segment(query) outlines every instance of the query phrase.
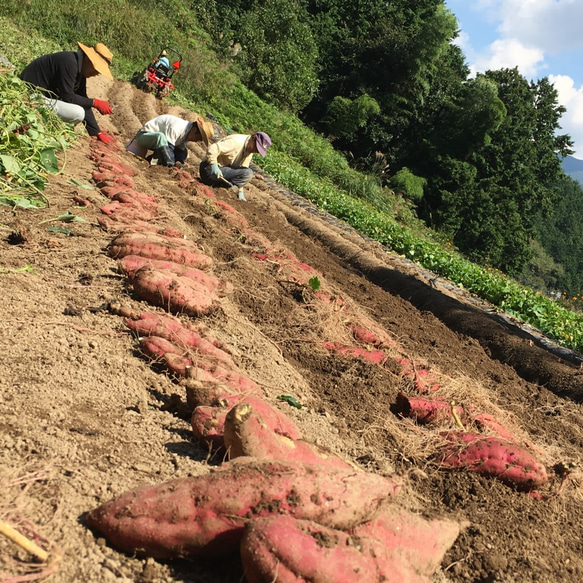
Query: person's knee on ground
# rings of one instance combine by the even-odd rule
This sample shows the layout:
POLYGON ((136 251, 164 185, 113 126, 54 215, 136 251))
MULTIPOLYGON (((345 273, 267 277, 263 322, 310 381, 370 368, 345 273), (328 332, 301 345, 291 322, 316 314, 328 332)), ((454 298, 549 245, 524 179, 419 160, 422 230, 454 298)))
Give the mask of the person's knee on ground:
POLYGON ((47 97, 45 100, 46 105, 59 117, 65 122, 75 124, 83 122, 85 120, 86 110, 80 105, 69 103, 60 100, 52 99, 47 97))
POLYGON ((174 166, 175 162, 174 154, 172 150, 169 146, 164 146, 155 150, 154 149, 153 158, 157 160, 157 164, 164 166, 174 166))
POLYGON ((223 167, 222 171, 224 178, 232 184, 236 185, 240 189, 247 185, 254 176, 254 172, 249 168, 237 168, 223 167))

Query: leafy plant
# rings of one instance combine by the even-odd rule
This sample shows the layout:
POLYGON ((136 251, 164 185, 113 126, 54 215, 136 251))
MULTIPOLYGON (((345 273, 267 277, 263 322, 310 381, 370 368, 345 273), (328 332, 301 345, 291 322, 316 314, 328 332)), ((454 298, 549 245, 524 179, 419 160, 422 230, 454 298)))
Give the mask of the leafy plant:
POLYGON ((13 74, 0 75, 0 152, 0 203, 23 208, 35 208, 47 206, 48 202, 43 194, 48 174, 59 172, 59 162, 56 152, 64 152, 67 146, 74 138, 74 134, 60 119, 44 106, 42 98, 31 96, 29 87, 13 74))

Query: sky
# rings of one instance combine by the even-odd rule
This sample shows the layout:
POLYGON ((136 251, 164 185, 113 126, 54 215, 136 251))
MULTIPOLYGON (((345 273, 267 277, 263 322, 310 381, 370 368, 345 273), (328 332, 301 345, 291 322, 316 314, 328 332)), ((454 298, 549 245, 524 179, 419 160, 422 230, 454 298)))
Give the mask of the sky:
POLYGON ((561 133, 569 134, 574 142, 574 157, 583 159, 583 0, 445 0, 446 7, 457 17, 460 34, 455 42, 461 47, 472 73, 516 67, 526 79, 536 81, 546 76, 558 92, 558 102, 568 110, 560 119, 561 133))

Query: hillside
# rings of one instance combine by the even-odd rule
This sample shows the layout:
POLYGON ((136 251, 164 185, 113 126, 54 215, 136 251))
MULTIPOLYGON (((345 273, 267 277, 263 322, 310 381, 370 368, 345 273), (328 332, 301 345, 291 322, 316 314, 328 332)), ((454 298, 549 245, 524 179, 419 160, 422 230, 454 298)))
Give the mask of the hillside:
POLYGON ((583 185, 583 160, 570 156, 566 156, 563 160, 561 164, 564 172, 569 176, 583 185))
MULTIPOLYGON (((196 317, 179 314, 177 319, 225 349, 236 371, 258 384, 267 403, 295 423, 307 441, 319 444, 371 474, 403 477, 404 486, 396 505, 423 516, 468 523, 446 553, 432 581, 568 582, 583 580, 583 513, 580 463, 583 458, 581 415, 583 380, 580 355, 548 349, 539 336, 529 334, 466 293, 421 270, 318 210, 258 172, 244 204, 223 189, 210 190, 198 183, 197 163, 204 152, 193 145, 184 173, 145 165, 122 149, 142 123, 163 112, 189 117, 193 113, 166 105, 125 82, 92 78, 92 93, 117 105, 113 115, 99 121, 116 136, 116 146, 108 149, 83 135, 67 156, 62 174, 52 178, 47 193, 51 207, 41 211, 21 211, 1 206, 0 266, 4 293, 0 299, 4 321, 0 399, 2 453, 0 457, 0 518, 19 525, 43 546, 64 557, 51 574, 24 564, 26 554, 0 539, 0 573, 7 579, 40 570, 49 582, 101 583, 106 581, 237 583, 244 579, 237 553, 227 560, 159 560, 120 552, 86 526, 86 513, 132 488, 205 473, 223 464, 224 457, 204 448, 193 436, 185 390, 179 374, 170 374, 168 358, 149 359, 120 314, 165 311, 139 298, 107 248, 121 230, 129 230, 100 210, 111 202, 94 175, 104 155, 120 161, 119 173, 133 184, 132 192, 159 205, 148 226, 182 235, 212 260, 212 274, 231 285, 210 314, 196 317), (436 461, 444 430, 460 430, 454 419, 446 417, 440 425, 420 425, 398 414, 398 394, 408 397, 422 396, 460 404, 465 428, 492 437, 496 433, 476 423, 477 413, 491 415, 514 435, 514 440, 544 464, 550 480, 534 493, 521 492, 499 480, 473 472, 447 470, 436 461), (64 224, 55 219, 70 211, 86 220, 64 224), (322 286, 318 293, 307 282, 317 276, 322 286)), ((201 356, 191 350, 186 356, 194 362, 201 356)))

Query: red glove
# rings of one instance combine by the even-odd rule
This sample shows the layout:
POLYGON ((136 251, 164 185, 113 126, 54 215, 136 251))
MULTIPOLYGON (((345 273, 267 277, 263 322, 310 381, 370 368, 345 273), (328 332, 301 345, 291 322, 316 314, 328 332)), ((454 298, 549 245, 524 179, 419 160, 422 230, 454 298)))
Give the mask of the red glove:
POLYGON ((93 107, 95 107, 101 114, 106 115, 111 114, 113 110, 108 102, 104 100, 94 99, 93 102, 93 107))
POLYGON ((109 134, 104 132, 99 132, 96 136, 98 140, 102 141, 103 143, 108 144, 112 142, 113 142, 114 137, 109 134))

